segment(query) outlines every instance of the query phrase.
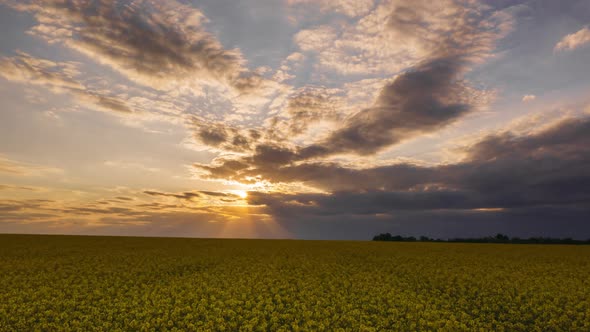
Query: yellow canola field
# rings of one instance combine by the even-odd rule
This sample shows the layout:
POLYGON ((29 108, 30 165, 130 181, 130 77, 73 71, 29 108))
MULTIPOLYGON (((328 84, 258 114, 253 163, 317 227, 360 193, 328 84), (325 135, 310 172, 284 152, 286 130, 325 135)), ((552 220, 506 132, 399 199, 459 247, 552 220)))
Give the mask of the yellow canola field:
POLYGON ((590 331, 590 246, 364 242, 339 241, 242 240, 18 235, 0 235, 0 331, 344 331, 590 331))

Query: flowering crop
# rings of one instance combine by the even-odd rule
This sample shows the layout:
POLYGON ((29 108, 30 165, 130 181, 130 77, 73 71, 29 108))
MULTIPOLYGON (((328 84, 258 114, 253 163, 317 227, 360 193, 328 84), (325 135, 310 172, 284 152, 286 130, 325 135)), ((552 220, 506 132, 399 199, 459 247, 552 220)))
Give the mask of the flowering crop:
POLYGON ((590 331, 590 246, 350 242, 338 241, 235 240, 0 235, 0 331, 53 331, 57 330, 120 331, 412 331, 590 331))

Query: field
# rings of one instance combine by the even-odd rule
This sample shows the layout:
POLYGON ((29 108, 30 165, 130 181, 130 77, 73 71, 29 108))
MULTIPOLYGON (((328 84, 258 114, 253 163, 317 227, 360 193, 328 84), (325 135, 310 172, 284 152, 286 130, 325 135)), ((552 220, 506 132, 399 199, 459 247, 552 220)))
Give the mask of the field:
POLYGON ((590 331, 590 246, 356 242, 269 240, 230 240, 0 235, 0 331, 67 330, 102 331, 150 331, 154 330, 209 331, 406 331, 422 330, 463 331, 590 331))

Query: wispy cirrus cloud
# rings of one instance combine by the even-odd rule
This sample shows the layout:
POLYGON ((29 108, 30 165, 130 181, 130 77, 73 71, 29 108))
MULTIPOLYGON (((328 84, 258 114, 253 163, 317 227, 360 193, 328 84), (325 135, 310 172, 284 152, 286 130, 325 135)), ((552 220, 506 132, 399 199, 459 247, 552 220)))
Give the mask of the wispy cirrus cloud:
POLYGON ((150 190, 143 191, 146 195, 155 196, 171 197, 184 200, 191 200, 195 198, 197 198, 201 196, 199 193, 195 192, 173 193, 169 193, 150 190))
POLYGON ((80 74, 78 64, 73 62, 56 62, 46 59, 36 58, 24 52, 19 52, 15 57, 2 57, 0 60, 1 75, 6 79, 21 82, 25 82, 38 85, 43 85, 56 92, 64 92, 78 90, 85 90, 84 86, 78 81, 74 77, 80 74))
POLYGON ((193 7, 172 0, 160 1, 134 1, 130 3, 124 1, 58 0, 38 0, 16 1, 5 0, 5 3, 18 10, 33 13, 39 23, 30 30, 31 34, 42 37, 51 43, 59 43, 78 51, 101 63, 109 66, 136 82, 147 86, 164 88, 176 86, 180 83, 185 84, 210 81, 226 85, 240 92, 250 92, 257 89, 265 80, 257 72, 248 70, 245 66, 246 62, 238 49, 225 49, 217 39, 203 28, 207 19, 201 11, 193 7))
MULTIPOLYGON (((0 190, 16 190, 33 191, 37 191, 38 189, 38 188, 26 186, 18 186, 12 185, 0 184, 0 190)), ((0 170, 1 172, 1 168, 0 170)))
POLYGON ((127 101, 115 95, 109 95, 104 93, 104 91, 97 91, 87 87, 79 80, 75 77, 80 75, 78 64, 70 62, 56 62, 46 59, 37 58, 23 52, 19 52, 19 54, 13 57, 6 57, 0 58, 0 76, 8 80, 26 84, 41 85, 56 93, 66 93, 71 95, 79 102, 91 108, 122 113, 133 113, 132 108, 128 105, 127 101))
POLYGON ((63 170, 59 168, 53 167, 34 164, 10 159, 4 156, 0 155, 0 173, 4 173, 9 175, 20 176, 40 176, 52 174, 58 174, 63 172, 63 170))

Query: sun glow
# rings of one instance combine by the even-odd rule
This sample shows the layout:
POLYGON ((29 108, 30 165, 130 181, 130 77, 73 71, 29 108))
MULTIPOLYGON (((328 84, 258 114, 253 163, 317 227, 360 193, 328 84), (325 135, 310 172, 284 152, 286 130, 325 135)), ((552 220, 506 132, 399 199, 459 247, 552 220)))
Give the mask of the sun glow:
POLYGON ((248 195, 247 191, 243 190, 236 190, 232 192, 234 193, 241 198, 244 199, 248 197, 248 195))

